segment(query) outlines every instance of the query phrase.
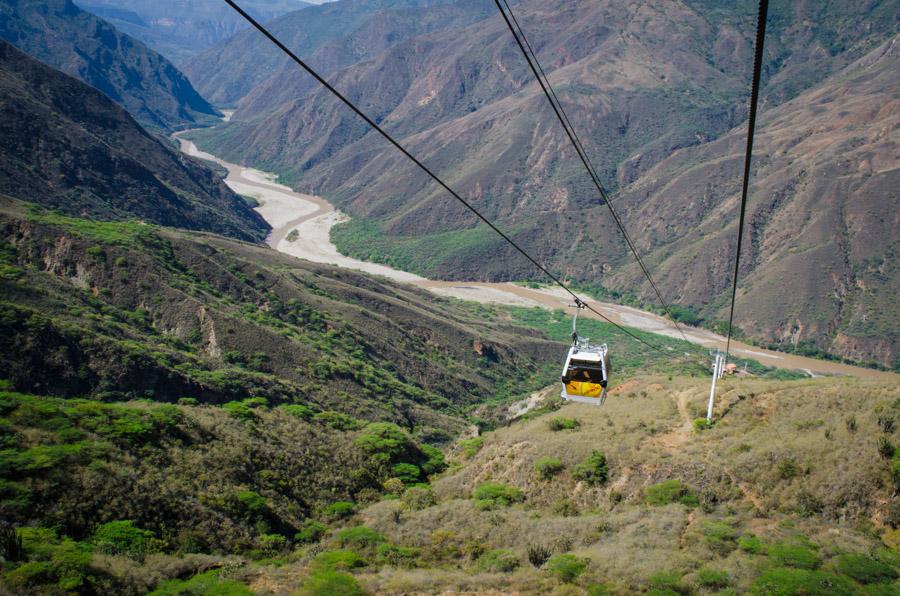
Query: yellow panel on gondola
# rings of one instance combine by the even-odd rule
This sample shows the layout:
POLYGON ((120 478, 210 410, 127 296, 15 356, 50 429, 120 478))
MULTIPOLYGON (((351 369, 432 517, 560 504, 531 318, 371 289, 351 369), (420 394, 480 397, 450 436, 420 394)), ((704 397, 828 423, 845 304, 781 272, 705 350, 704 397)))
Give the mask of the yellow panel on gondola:
POLYGON ((570 381, 566 385, 566 392, 571 395, 576 395, 586 397, 600 398, 603 391, 603 386, 597 383, 570 381))

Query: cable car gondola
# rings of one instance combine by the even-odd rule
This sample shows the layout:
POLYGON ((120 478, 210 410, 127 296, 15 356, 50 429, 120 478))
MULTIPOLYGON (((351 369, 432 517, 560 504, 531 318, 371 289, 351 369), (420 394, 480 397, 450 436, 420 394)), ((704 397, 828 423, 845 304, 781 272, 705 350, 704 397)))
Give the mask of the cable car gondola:
POLYGON ((563 369, 561 378, 562 384, 561 397, 566 400, 601 405, 606 401, 608 378, 610 370, 610 360, 607 344, 591 344, 588 338, 582 338, 577 335, 577 311, 585 307, 580 301, 576 305, 576 312, 573 320, 572 345, 569 350, 563 369))

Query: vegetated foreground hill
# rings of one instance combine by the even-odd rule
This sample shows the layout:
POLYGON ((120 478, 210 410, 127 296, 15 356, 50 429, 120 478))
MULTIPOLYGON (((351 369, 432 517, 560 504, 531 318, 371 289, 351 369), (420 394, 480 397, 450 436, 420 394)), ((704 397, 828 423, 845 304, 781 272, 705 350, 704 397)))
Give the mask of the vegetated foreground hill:
POLYGON ((165 225, 217 232, 241 239, 259 241, 268 233, 269 226, 245 201, 230 190, 219 177, 198 162, 182 155, 141 128, 126 112, 97 90, 70 76, 49 67, 0 40, 0 103, 4 116, 0 122, 0 191, 75 215, 103 219, 141 219, 165 225))
POLYGON ((126 592, 187 593, 380 594, 466 592, 609 594, 734 592, 760 594, 895 594, 900 566, 900 515, 895 497, 900 451, 894 447, 900 399, 896 386, 873 382, 724 380, 712 428, 692 422, 705 412, 706 382, 636 377, 613 390, 605 406, 561 405, 552 399, 506 427, 458 442, 446 457, 389 424, 362 425, 293 407, 268 408, 257 403, 228 410, 190 405, 114 404, 45 398, 0 391, 0 413, 9 437, 0 453, 4 518, 17 524, 23 547, 4 539, 3 583, 14 591, 37 587, 126 592))
MULTIPOLYGON (((739 138, 744 120, 755 24, 754 3, 683 2, 643 3, 630 8, 607 2, 523 3, 515 9, 604 181, 617 195, 633 186, 657 185, 673 221, 646 226, 634 196, 615 198, 637 214, 628 221, 644 252, 690 242, 698 259, 669 264, 667 296, 702 312, 708 324, 721 317, 721 289, 730 282, 727 266, 734 244, 704 244, 699 229, 677 225, 682 211, 696 211, 697 194, 670 192, 653 168, 681 149, 697 147, 690 155, 719 168, 716 138, 739 138)), ((328 74, 331 81, 531 252, 576 281, 602 283, 611 290, 635 293, 652 303, 650 287, 634 275, 630 255, 501 20, 495 14, 476 23, 401 40, 373 57, 328 74)), ((530 264, 501 242, 349 112, 299 71, 293 77, 274 66, 280 88, 292 90, 288 100, 264 80, 250 93, 229 77, 209 83, 208 92, 245 94, 232 123, 196 134, 201 145, 226 157, 277 171, 298 187, 325 195, 356 218, 334 231, 338 248, 354 256, 384 261, 434 277, 465 279, 505 279, 535 276, 530 264)), ((826 89, 854 68, 841 70, 867 54, 878 56, 878 46, 894 33, 897 13, 892 2, 863 3, 773 3, 764 71, 763 114, 811 89, 826 89)), ((830 257, 815 252, 791 263, 800 266, 802 283, 767 281, 777 292, 756 290, 756 304, 778 304, 779 292, 790 292, 801 308, 759 322, 756 309, 741 321, 749 335, 767 343, 785 339, 785 319, 799 318, 806 347, 892 367, 897 343, 872 307, 840 306, 846 310, 864 309, 869 331, 860 332, 845 311, 837 320, 816 306, 832 300, 830 257)), ((737 176, 710 185, 704 209, 732 214, 737 176)), ((889 76, 878 76, 857 93, 861 102, 875 104, 893 91, 889 76)), ((265 41, 246 32, 223 46, 222 55, 261 43, 255 53, 267 64, 265 41)), ((835 211, 840 166, 822 164, 818 176, 834 190, 821 198, 835 211)), ((793 150, 799 161, 820 162, 817 148, 800 144, 793 150)), ((873 203, 889 204, 893 197, 882 185, 869 188, 873 203)), ((849 140, 861 116, 852 114, 836 125, 849 140)), ((805 115, 810 126, 833 126, 830 113, 805 115)), ((893 233, 870 245, 872 252, 887 256, 893 233)), ((771 229, 759 225, 754 242, 772 244, 771 229)), ((879 142, 874 125, 859 136, 860 143, 879 142)), ((298 51, 320 56, 327 47, 299 44, 298 51)), ((858 188, 867 174, 855 171, 848 186, 858 188)), ((705 186, 708 180, 699 174, 690 184, 705 186)), ((826 253, 841 252, 829 237, 826 253)), ((870 121, 890 120, 890 110, 870 121)), ((326 73, 329 61, 318 57, 326 73)))
POLYGON ((0 374, 18 390, 35 393, 103 399, 149 398, 172 403, 185 396, 216 404, 258 396, 272 403, 296 403, 371 419, 386 419, 442 436, 459 429, 464 408, 495 395, 526 391, 536 375, 546 382, 545 363, 551 353, 554 374, 563 345, 543 339, 537 332, 481 319, 420 291, 333 267, 310 264, 255 245, 130 222, 106 223, 70 218, 4 198, 2 216, 3 266, 3 307, 0 374))
MULTIPOLYGON (((76 0, 80 7, 103 18, 125 33, 140 40, 177 64, 193 55, 249 26, 243 18, 221 0, 193 0, 189 2, 161 2, 157 0, 76 0)), ((310 5, 300 0, 243 0, 240 5, 259 21, 265 22, 281 15, 310 5)))
POLYGON ((101 19, 80 9, 70 0, 4 0, 0 5, 0 37, 42 61, 80 79, 98 89, 125 108, 137 119, 149 128, 170 131, 214 122, 219 114, 191 85, 181 72, 167 60, 135 39, 123 34, 101 19))

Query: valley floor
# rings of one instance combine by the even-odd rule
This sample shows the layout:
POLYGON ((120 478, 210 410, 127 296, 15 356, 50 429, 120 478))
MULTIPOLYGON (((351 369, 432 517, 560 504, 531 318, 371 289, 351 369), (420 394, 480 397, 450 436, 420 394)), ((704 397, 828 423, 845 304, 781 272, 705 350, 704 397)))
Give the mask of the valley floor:
MULTIPOLYGON (((277 175, 227 162, 202 150, 179 133, 175 135, 186 154, 220 164, 229 171, 225 182, 237 193, 257 199, 261 203, 257 210, 274 229, 266 241, 278 251, 314 262, 331 264, 382 276, 421 287, 439 295, 483 303, 571 310, 571 297, 557 287, 530 288, 511 283, 464 282, 431 280, 384 265, 360 260, 340 254, 330 239, 330 228, 348 217, 322 198, 297 192, 285 185, 277 183, 277 175)), ((812 376, 844 375, 863 378, 900 380, 895 373, 881 371, 773 351, 732 341, 732 351, 740 357, 754 359, 769 367, 803 371, 812 376)), ((628 306, 593 301, 592 305, 615 323, 640 330, 677 338, 681 335, 666 318, 628 306)), ((725 338, 708 330, 682 325, 685 335, 690 342, 712 349, 725 349, 725 338)), ((590 311, 581 315, 600 319, 590 311)))

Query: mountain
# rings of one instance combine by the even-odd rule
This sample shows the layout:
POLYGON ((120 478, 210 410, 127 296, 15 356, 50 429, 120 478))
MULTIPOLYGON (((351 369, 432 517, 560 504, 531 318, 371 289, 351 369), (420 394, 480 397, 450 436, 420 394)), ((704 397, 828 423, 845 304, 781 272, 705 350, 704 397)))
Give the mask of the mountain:
MULTIPOLYGON (((451 3, 434 0, 374 0, 362 2, 354 0, 328 3, 294 12, 266 24, 285 44, 316 67, 330 71, 372 58, 399 42, 422 33, 449 28, 479 20, 490 14, 491 6, 473 0, 451 3)), ((266 39, 254 30, 246 30, 186 61, 183 66, 185 72, 200 91, 218 105, 232 106, 253 91, 264 98, 266 90, 276 92, 282 101, 298 99, 299 88, 308 92, 314 89, 307 77, 297 76, 296 67, 266 39), (285 89, 284 82, 291 82, 285 89)))
POLYGON ((4 116, 0 123, 0 192, 22 198, 75 215, 109 220, 140 219, 164 225, 217 232, 248 241, 261 241, 270 227, 243 199, 232 192, 219 177, 198 162, 184 156, 140 127, 128 114, 99 91, 34 59, 0 40, 0 103, 4 116))
MULTIPOLYGON (((813 89, 761 115, 755 142, 755 158, 735 322, 755 338, 786 348, 807 345, 860 360, 895 365, 900 357, 900 312, 894 299, 900 291, 897 257, 900 238, 900 163, 890 131, 898 125, 900 74, 900 37, 894 37, 813 89)), ((733 264, 721 256, 734 254, 746 128, 740 127, 713 142, 676 152, 622 192, 618 201, 627 209, 625 218, 665 294, 680 303, 696 305, 707 319, 726 319, 733 264), (685 268, 693 272, 686 280, 685 268)), ((629 268, 611 275, 610 285, 633 288, 641 283, 640 273, 629 268)))
MULTIPOLYGON (((85 10, 103 18, 121 31, 141 41, 177 64, 194 55, 248 27, 246 21, 221 0, 194 0, 190 2, 160 2, 156 0, 77 0, 76 4, 85 10)), ((245 0, 239 4, 256 19, 265 22, 287 13, 311 5, 301 0, 245 0)))
POLYGON ((181 72, 170 62, 135 39, 123 34, 101 19, 80 9, 69 0, 3 0, 0 4, 0 37, 40 60, 78 78, 101 91, 128 110, 143 125, 156 130, 171 131, 214 122, 219 114, 191 85, 181 72))
MULTIPOLYGON (((634 276, 628 251, 501 20, 495 14, 472 24, 416 35, 392 45, 379 54, 347 66, 337 61, 328 78, 522 245, 574 281, 654 302, 649 286, 634 276)), ((738 129, 745 118, 756 4, 697 1, 645 3, 628 10, 612 2, 522 2, 515 10, 614 200, 631 185, 646 184, 653 168, 680 150, 708 145, 738 129)), ((230 124, 193 135, 202 146, 224 157, 276 171, 303 190, 323 194, 355 218, 335 229, 334 238, 340 249, 357 257, 387 260, 428 276, 458 279, 522 279, 536 275, 530 264, 501 242, 333 98, 310 84, 305 73, 282 74, 247 91, 249 80, 237 73, 205 88, 211 93, 227 93, 239 106, 230 124)), ((873 0, 862 4, 773 2, 764 65, 763 113, 814 89, 876 49, 895 32, 894 3, 873 0)), ((834 341, 834 324, 809 324, 823 313, 810 309, 801 314, 806 348, 893 366, 896 342, 834 341)), ((717 290, 706 288, 707 298, 673 289, 670 297, 683 297, 683 306, 706 312, 708 325, 721 318, 721 305, 708 306, 717 290)), ((748 317, 742 322, 750 337, 769 343, 781 338, 766 319, 757 324, 748 317)), ((707 284, 705 264, 671 276, 671 285, 707 284)), ((807 284, 797 294, 808 302, 828 300, 830 289, 807 284)), ((685 195, 667 196, 669 209, 686 208, 696 198, 685 195)), ((708 256, 722 267, 732 256, 721 244, 708 256)), ((248 45, 237 37, 220 48, 222 56, 248 45)), ((323 47, 298 47, 301 57, 316 55, 323 47)), ((802 260, 810 275, 827 264, 802 260)), ((646 236, 648 226, 634 218, 628 222, 646 236)), ((261 64, 269 64, 265 48, 253 51, 261 64)), ((653 239, 654 246, 675 240, 675 236, 653 239)), ((777 296, 766 294, 758 299, 777 304, 777 296)), ((874 333, 883 335, 887 328, 876 323, 874 333)), ((690 239, 700 244, 696 229, 690 239)))

